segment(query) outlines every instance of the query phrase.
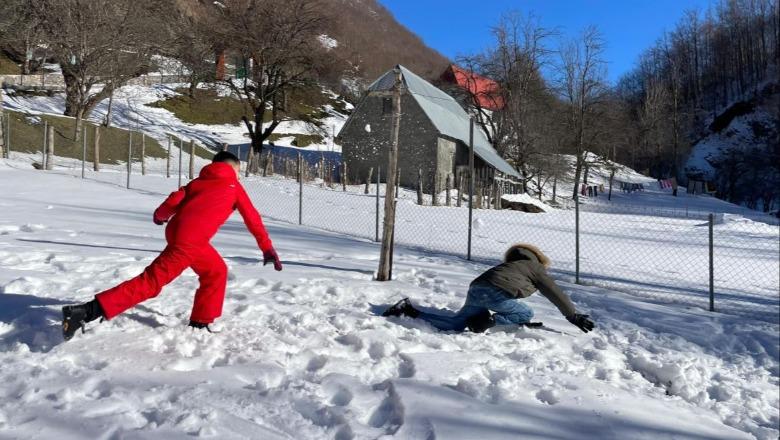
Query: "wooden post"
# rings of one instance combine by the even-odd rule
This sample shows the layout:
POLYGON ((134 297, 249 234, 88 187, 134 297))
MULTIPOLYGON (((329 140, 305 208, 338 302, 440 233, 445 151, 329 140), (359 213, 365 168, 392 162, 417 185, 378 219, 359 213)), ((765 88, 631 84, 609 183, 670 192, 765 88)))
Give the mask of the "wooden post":
POLYGON ((41 170, 46 170, 46 159, 47 149, 48 141, 47 143, 48 135, 48 121, 44 120, 43 140, 41 154, 42 154, 41 159, 41 170))
POLYGON ((4 153, 5 135, 3 125, 4 120, 3 116, 5 112, 7 119, 10 126, 10 117, 11 119, 10 113, 3 111, 3 101, 2 92, 0 92, 0 158, 4 157, 4 153))
POLYGON ((132 148, 133 132, 129 130, 128 149, 127 171, 127 175, 126 186, 128 190, 131 184, 132 164, 132 148))
POLYGON ((228 144, 226 143, 222 143, 222 151, 227 151, 228 149, 228 144))
POLYGON ((194 179, 195 170, 195 166, 194 155, 195 147, 194 140, 190 140, 189 145, 189 156, 190 154, 189 163, 189 179, 192 180, 194 179))
POLYGON ((274 175, 275 172, 274 167, 274 157, 272 152, 267 155, 268 175, 274 175))
POLYGON ((342 173, 341 177, 343 190, 345 193, 347 189, 347 163, 343 161, 342 166, 342 173))
POLYGON ((400 182, 401 169, 398 166, 396 174, 395 187, 395 198, 397 199, 399 194, 400 182))
POLYGON ((141 154, 141 174, 144 175, 146 174, 145 152, 145 135, 146 134, 142 133, 141 154))
POLYGON ((440 176, 438 172, 433 174, 432 183, 432 193, 431 197, 433 202, 431 202, 432 206, 439 206, 438 194, 440 187, 440 176))
POLYGON ((401 92, 402 82, 400 69, 396 67, 395 72, 395 82, 393 90, 393 112, 391 142, 388 155, 388 168, 385 203, 385 217, 380 255, 379 267, 376 279, 379 281, 387 281, 391 279, 392 275, 392 267, 395 215, 396 204, 394 195, 396 190, 399 133, 400 128, 401 106, 401 92))
POLYGON ((94 171, 98 172, 100 167, 100 160, 99 162, 100 154, 100 124, 95 124, 95 130, 93 144, 93 167, 94 171))
POLYGON ((424 198, 423 191, 423 187, 422 170, 418 168, 417 196, 417 203, 422 206, 424 203, 423 196, 424 198))
POLYGON ((178 188, 181 188, 182 178, 182 159, 183 141, 180 137, 179 140, 179 144, 178 165, 178 188))
POLYGON ((319 172, 319 177, 324 183, 326 179, 325 176, 325 162, 324 155, 321 154, 319 172))
POLYGON ((364 194, 369 194, 370 190, 370 186, 374 168, 370 167, 369 169, 368 176, 366 180, 365 185, 364 194))
POLYGON ((172 141, 170 136, 168 136, 167 139, 167 145, 166 166, 166 178, 170 178, 170 171, 171 149, 171 145, 172 141))
MULTIPOLYGON (((253 150, 251 146, 252 145, 250 145, 247 152, 246 161, 247 163, 245 171, 245 177, 249 177, 252 167, 254 154, 253 156, 253 150)), ((265 173, 264 176, 265 178, 265 173)))
POLYGON ((46 170, 53 170, 54 143, 54 128, 52 125, 48 125, 47 130, 47 138, 46 161, 46 170))
POLYGON ((446 206, 451 206, 451 200, 452 178, 452 174, 448 173, 446 177, 446 206))
POLYGON ((456 205, 457 207, 461 207, 462 205, 462 201, 464 185, 464 178, 462 170, 457 173, 458 175, 457 180, 458 178, 458 185, 456 205))

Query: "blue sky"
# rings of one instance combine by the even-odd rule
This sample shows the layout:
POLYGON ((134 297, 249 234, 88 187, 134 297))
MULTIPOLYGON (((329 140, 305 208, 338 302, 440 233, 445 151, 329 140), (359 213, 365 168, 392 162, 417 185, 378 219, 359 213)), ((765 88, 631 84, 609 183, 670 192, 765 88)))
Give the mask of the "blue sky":
POLYGON ((461 54, 474 53, 489 46, 492 40, 490 29, 505 11, 516 10, 525 14, 533 12, 545 27, 557 27, 563 37, 576 35, 587 25, 594 24, 602 31, 608 46, 604 57, 609 61, 608 72, 610 80, 614 81, 633 67, 638 55, 657 40, 665 30, 671 30, 687 9, 698 8, 705 11, 711 2, 707 0, 534 0, 484 0, 478 1, 450 0, 379 0, 399 21, 421 37, 429 45, 452 59, 461 54))

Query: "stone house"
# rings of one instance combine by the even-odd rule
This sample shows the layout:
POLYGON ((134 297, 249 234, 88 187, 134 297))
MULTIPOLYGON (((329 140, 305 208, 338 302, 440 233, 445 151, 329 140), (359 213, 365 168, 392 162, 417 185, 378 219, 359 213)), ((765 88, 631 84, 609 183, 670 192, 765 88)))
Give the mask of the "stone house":
MULTIPOLYGON (((469 158, 469 117, 465 110, 450 96, 399 64, 402 78, 401 117, 399 136, 399 154, 398 159, 401 187, 416 188, 418 184, 418 173, 422 171, 424 191, 430 193, 432 189, 439 193, 445 188, 446 180, 467 173, 469 158)), ((350 182, 364 182, 371 168, 382 167, 382 180, 386 169, 391 138, 392 116, 392 100, 391 93, 395 80, 394 70, 389 70, 370 85, 366 93, 357 105, 337 136, 337 140, 342 146, 342 158, 346 165, 350 182)), ((476 174, 487 179, 506 177, 519 177, 518 173, 494 150, 481 130, 475 125, 473 136, 476 174)))

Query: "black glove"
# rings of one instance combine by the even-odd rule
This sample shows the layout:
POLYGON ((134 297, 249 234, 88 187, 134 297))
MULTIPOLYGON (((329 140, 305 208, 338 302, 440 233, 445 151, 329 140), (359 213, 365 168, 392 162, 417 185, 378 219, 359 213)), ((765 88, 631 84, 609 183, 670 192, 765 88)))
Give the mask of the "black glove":
POLYGON ((576 326, 585 333, 587 333, 593 330, 595 326, 593 321, 589 319, 589 315, 585 314, 579 314, 575 313, 575 314, 566 317, 569 322, 576 326))
POLYGON ((264 257, 263 264, 264 266, 269 263, 273 263, 275 271, 282 271, 282 264, 280 259, 278 255, 275 250, 272 248, 263 253, 263 259, 264 257))

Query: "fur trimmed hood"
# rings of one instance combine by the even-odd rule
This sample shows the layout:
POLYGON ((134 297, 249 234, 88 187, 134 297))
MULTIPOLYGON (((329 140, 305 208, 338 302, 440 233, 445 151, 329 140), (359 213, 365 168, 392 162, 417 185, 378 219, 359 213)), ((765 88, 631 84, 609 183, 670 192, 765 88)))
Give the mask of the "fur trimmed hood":
POLYGON ((512 246, 504 253, 504 262, 507 262, 510 256, 514 252, 519 252, 530 259, 535 259, 546 268, 550 267, 551 262, 549 258, 536 246, 524 243, 518 243, 512 246))

